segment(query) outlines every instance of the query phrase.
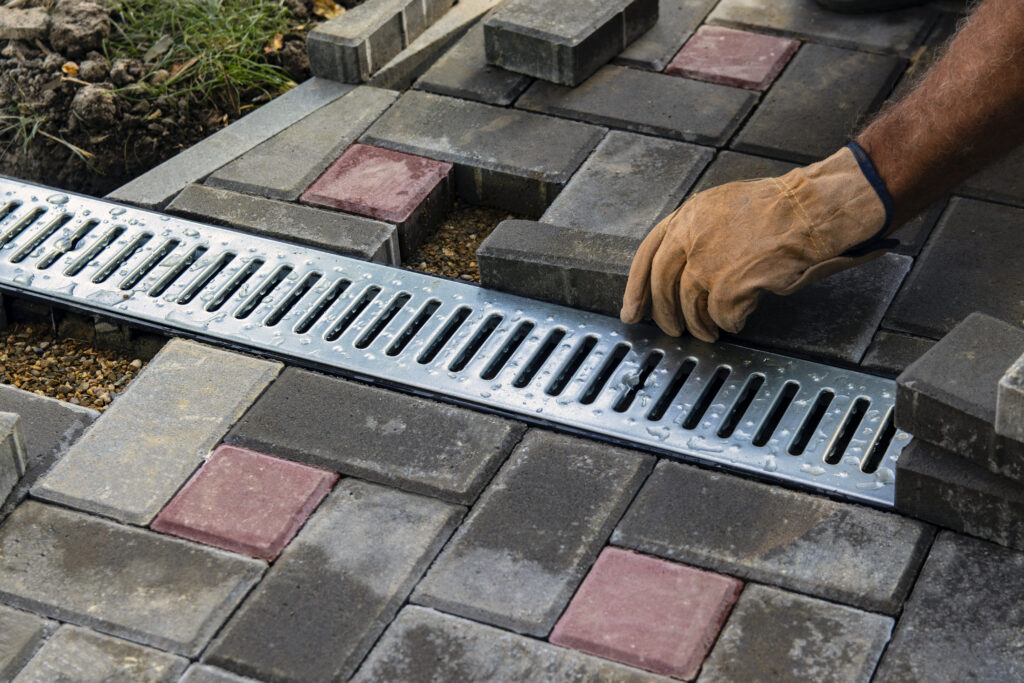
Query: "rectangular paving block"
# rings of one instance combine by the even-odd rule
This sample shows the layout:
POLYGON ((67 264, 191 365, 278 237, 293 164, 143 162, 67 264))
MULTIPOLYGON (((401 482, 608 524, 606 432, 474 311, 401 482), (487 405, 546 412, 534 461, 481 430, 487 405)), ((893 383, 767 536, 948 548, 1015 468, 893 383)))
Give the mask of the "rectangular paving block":
POLYGON ((884 101, 906 63, 895 56, 870 54, 818 44, 806 44, 798 52, 731 144, 736 150, 777 157, 801 163, 816 161, 831 154, 850 141, 858 125, 884 101))
POLYGON ((219 668, 202 664, 194 664, 189 667, 184 676, 180 679, 180 683, 258 683, 253 679, 246 677, 236 675, 219 668))
POLYGON ((313 78, 294 88, 154 168, 118 188, 105 197, 110 200, 127 203, 153 209, 161 209, 186 186, 198 182, 217 169, 320 108, 347 94, 353 87, 325 79, 313 78))
POLYGON ((995 428, 998 435, 1024 443, 1024 354, 1022 354, 1007 370, 999 381, 997 395, 995 428))
POLYGON ((658 20, 654 26, 636 40, 614 59, 615 63, 661 72, 690 35, 700 24, 718 0, 660 0, 658 20))
POLYGON ((167 207, 167 212, 193 219, 240 229, 260 235, 305 245, 345 255, 396 265, 401 263, 396 227, 380 221, 333 211, 328 211, 202 185, 189 185, 167 207))
POLYGON ((1024 207, 1024 148, 1018 147, 1001 159, 996 161, 973 175, 962 183, 955 191, 959 195, 1024 207))
POLYGON ((224 438, 226 442, 296 461, 463 504, 473 502, 526 430, 522 424, 431 400, 427 400, 289 367, 224 438), (318 397, 312 404, 309 396, 318 397))
POLYGON ((687 42, 665 69, 665 73, 715 83, 765 91, 774 81, 801 45, 796 40, 716 26, 702 26, 687 42))
POLYGON ((204 662, 259 679, 294 681, 347 680, 386 627, 460 519, 463 508, 355 480, 345 480, 329 496, 221 633, 204 658, 204 662))
POLYGON ((1024 584, 1014 579, 1024 573, 1024 554, 953 533, 943 532, 938 535, 879 667, 874 680, 886 683, 939 680, 960 681, 1007 681, 1024 679, 1024 651, 1019 636, 1024 626, 1024 584))
POLYGON ((32 496, 139 525, 147 525, 182 485, 231 426, 279 373, 280 364, 177 339, 170 341, 58 463, 32 488, 32 496))
POLYGON ((758 95, 750 91, 613 65, 604 67, 579 87, 570 88, 537 81, 515 103, 520 108, 575 119, 601 125, 706 145, 723 145, 754 106, 758 95))
POLYGON ((596 233, 620 235, 642 240, 653 227, 680 204, 687 191, 713 156, 713 150, 689 144, 618 131, 608 134, 541 218, 542 222, 596 233))
POLYGON ((19 482, 26 469, 26 458, 24 442, 18 413, 0 412, 0 503, 6 500, 19 482))
POLYGON ((878 330, 861 363, 861 367, 867 370, 894 377, 903 372, 906 368, 934 346, 934 340, 882 330, 878 330))
POLYGON ((265 571, 265 563, 57 507, 26 500, 11 515, 0 529, 0 601, 16 607, 183 655, 196 656, 265 571))
POLYGON ((846 504, 736 477, 665 461, 656 468, 611 539, 614 544, 750 580, 765 583, 857 607, 892 615, 897 613, 914 579, 934 534, 927 524, 857 505, 846 504))
POLYGON ((576 86, 617 55, 630 43, 656 24, 659 9, 657 0, 596 0, 554 3, 547 0, 508 0, 484 21, 484 30, 487 62, 508 70, 568 86, 576 86))
POLYGON ((11 681, 20 669, 28 662, 45 640, 57 627, 56 623, 31 614, 0 605, 0 680, 11 681))
POLYGON ((454 163, 457 193, 469 203, 492 206, 531 216, 540 216, 604 135, 605 130, 599 127, 417 91, 409 91, 363 135, 362 142, 454 163))
POLYGON ((640 453, 537 430, 529 432, 473 508, 469 516, 413 593, 413 602, 529 635, 547 636, 629 502, 653 465, 653 458, 640 453))
POLYGON ((892 618, 753 583, 745 589, 703 668, 698 682, 771 680, 786 681, 833 680, 868 683, 889 639, 894 623, 892 618))
POLYGON ((344 96, 290 126, 219 169, 206 180, 207 184, 231 190, 287 201, 294 200, 354 141, 395 101, 397 93, 367 86, 359 86, 344 96))

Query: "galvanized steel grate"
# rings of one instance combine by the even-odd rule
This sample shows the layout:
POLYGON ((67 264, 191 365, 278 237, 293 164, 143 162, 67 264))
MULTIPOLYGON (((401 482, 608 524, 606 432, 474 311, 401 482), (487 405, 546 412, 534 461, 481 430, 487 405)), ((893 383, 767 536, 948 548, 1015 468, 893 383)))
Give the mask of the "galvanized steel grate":
POLYGON ((893 427, 894 382, 871 375, 727 344, 707 345, 692 339, 672 340, 648 326, 625 326, 613 319, 317 250, 52 190, 0 177, 0 286, 60 300, 71 305, 294 359, 303 364, 335 369, 514 414, 891 508, 896 458, 911 437, 893 427))

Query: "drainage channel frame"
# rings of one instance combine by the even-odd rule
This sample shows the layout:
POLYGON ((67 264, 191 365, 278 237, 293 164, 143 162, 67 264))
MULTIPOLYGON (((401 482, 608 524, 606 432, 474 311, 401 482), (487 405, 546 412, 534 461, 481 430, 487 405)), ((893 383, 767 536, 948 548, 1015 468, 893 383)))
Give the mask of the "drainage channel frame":
POLYGON ((305 367, 349 376, 579 434, 607 440, 885 508, 892 508, 896 460, 911 436, 891 427, 895 388, 891 379, 726 343, 708 345, 691 338, 673 339, 646 325, 626 326, 608 317, 484 289, 480 287, 29 184, 0 177, 0 289, 123 320, 135 325, 267 355, 305 367), (558 376, 567 367, 572 377, 558 376))

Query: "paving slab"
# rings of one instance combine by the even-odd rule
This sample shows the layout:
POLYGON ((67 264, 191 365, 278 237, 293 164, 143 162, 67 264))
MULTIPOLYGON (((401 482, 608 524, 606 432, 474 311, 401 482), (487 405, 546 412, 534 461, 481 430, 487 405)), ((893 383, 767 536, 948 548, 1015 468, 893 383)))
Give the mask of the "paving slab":
POLYGON ((806 44, 798 52, 730 146, 736 150, 776 157, 800 163, 812 162, 827 157, 852 139, 858 125, 884 101, 905 65, 905 60, 893 56, 872 54, 817 44, 806 44))
POLYGON ((26 458, 24 440, 20 423, 20 416, 16 413, 0 412, 0 502, 5 501, 15 488, 25 471, 26 465, 26 458))
POLYGON ((492 680, 513 681, 613 681, 627 683, 670 680, 596 657, 425 608, 409 605, 402 610, 353 678, 353 683, 388 681, 420 682, 477 680, 484 674, 492 680))
POLYGON ((969 199, 953 197, 885 319, 884 326, 888 329, 939 339, 973 311, 980 311, 1018 326, 1024 320, 1024 274, 1015 255, 1022 254, 1019 227, 1024 219, 1024 209, 969 199))
POLYGON ((58 627, 56 623, 31 614, 0 605, 0 680, 10 681, 32 657, 43 642, 58 627))
POLYGON ((747 90, 686 79, 609 64, 575 89, 537 80, 515 103, 519 108, 637 132, 706 145, 723 146, 756 103, 757 95, 747 90))
POLYGON ((893 626, 893 619, 766 586, 751 584, 745 588, 702 671, 698 682, 712 681, 744 683, 754 681, 785 683, 800 680, 868 682, 889 639, 893 626))
POLYGON ((653 458, 640 453, 542 431, 530 431, 474 507, 469 516, 412 595, 413 602, 525 634, 547 636, 653 464, 653 458))
POLYGON ((280 371, 280 364, 174 338, 162 350, 45 477, 32 488, 32 496, 139 525, 147 525, 201 463, 224 434, 280 371))
POLYGON ((775 80, 800 46, 799 41, 791 39, 716 26, 702 26, 687 42, 665 69, 665 73, 714 83, 765 91, 775 80))
POLYGON ((664 675, 686 680, 694 678, 743 586, 739 580, 609 546, 603 551, 551 634, 551 642, 664 675))
POLYGON ((717 0, 661 0, 659 4, 659 16, 655 25, 631 44, 612 61, 616 63, 661 72, 690 35, 702 22, 717 0))
POLYGON ((599 127, 417 91, 410 91, 401 96, 397 103, 372 126, 363 137, 362 142, 454 163, 457 193, 469 203, 492 206, 531 216, 540 216, 604 135, 605 130, 599 127))
POLYGON ((963 182, 955 192, 960 195, 1024 207, 1024 147, 1018 147, 1003 158, 988 166, 963 182))
POLYGON ((353 142, 396 100, 397 94, 391 91, 360 85, 350 92, 283 130, 220 168, 207 179, 207 184, 226 189, 292 202, 353 142))
POLYGON ((193 664, 188 669, 183 677, 181 678, 180 683, 258 683, 253 679, 236 675, 219 668, 201 664, 193 664))
POLYGON ((245 675, 278 681, 347 680, 383 631, 460 519, 464 508, 355 480, 345 480, 337 486, 221 633, 203 661, 245 675))
POLYGON ((880 330, 876 334, 861 363, 861 367, 867 370, 895 377, 901 373, 911 364, 932 348, 935 344, 934 340, 908 335, 880 330))
POLYGON ((523 424, 434 401, 423 399, 289 367, 224 438, 226 442, 299 462, 463 504, 472 503, 525 432, 523 424), (317 401, 311 404, 308 397, 317 396, 317 401))
POLYGON ((606 136, 541 218, 541 222, 597 233, 627 236, 642 240, 653 227, 680 204, 687 191, 713 156, 713 150, 705 147, 613 130, 606 136))
POLYGON ((176 194, 189 185, 200 181, 222 166, 326 105, 349 93, 353 87, 325 79, 312 78, 154 168, 108 194, 106 199, 161 210, 176 194))
POLYGON ((395 226, 377 220, 239 193, 220 188, 201 185, 189 185, 167 207, 167 212, 193 219, 240 229, 260 235, 326 250, 335 253, 396 265, 402 263, 395 226))
POLYGON ((998 435, 1020 442, 1024 442, 1024 352, 1020 357, 1010 366, 999 381, 997 395, 995 428, 998 435))
POLYGON ((131 681, 141 683, 172 683, 178 680, 188 664, 187 659, 74 626, 64 625, 50 638, 15 679, 17 683, 50 683, 54 681, 131 681))
POLYGON ((1024 679, 1024 643, 1019 636, 1024 626, 1024 584, 1009 577, 1019 577, 1024 571, 1024 554, 960 535, 944 532, 938 535, 874 679, 879 682, 946 680, 954 681, 977 680, 1008 681, 1024 679))
POLYGON ((749 580, 773 585, 867 610, 890 614, 897 613, 918 571, 934 533, 928 525, 869 508, 842 503, 736 477, 665 461, 659 464, 611 538, 614 544, 749 580))
POLYGON ((28 501, 21 504, 0 528, 0 602, 182 655, 196 656, 264 572, 265 563, 54 506, 28 501))

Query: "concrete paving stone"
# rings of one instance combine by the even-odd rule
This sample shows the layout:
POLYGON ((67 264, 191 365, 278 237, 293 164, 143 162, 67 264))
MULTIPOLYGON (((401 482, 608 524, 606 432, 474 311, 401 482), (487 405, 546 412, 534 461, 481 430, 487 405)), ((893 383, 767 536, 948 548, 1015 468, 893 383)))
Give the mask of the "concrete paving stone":
POLYGON ((1019 637, 1024 625, 1024 583, 1016 579, 1024 572, 1024 554, 960 535, 944 532, 938 535, 874 679, 884 683, 895 681, 970 680, 1007 681, 1024 679, 1024 641, 1019 637))
POLYGON ((201 180, 214 171, 322 107, 333 102, 351 91, 353 87, 325 79, 312 78, 161 164, 118 188, 105 197, 110 200, 127 203, 153 209, 161 209, 184 188, 201 180))
POLYGON ((955 192, 960 195, 1024 207, 1024 147, 1018 147, 1006 156, 978 172, 963 182, 955 192))
MULTIPOLYGON (((949 42, 955 33, 961 16, 950 12, 940 10, 934 24, 921 45, 914 52, 909 64, 889 98, 893 102, 900 100, 910 92, 922 79, 924 75, 938 60, 944 53, 949 42)), ((952 0, 960 3, 960 11, 963 12, 968 4, 962 0, 952 0)))
POLYGON ((781 683, 798 680, 868 682, 892 632, 893 619, 762 585, 747 585, 702 671, 698 682, 722 682, 777 681, 781 683))
POLYGON ((999 381, 997 395, 995 428, 998 435, 1020 442, 1024 442, 1024 354, 1022 354, 1007 370, 999 381))
POLYGON ((861 367, 867 370, 895 377, 901 373, 911 364, 934 346, 935 342, 929 339, 879 330, 876 334, 861 363, 861 367))
POLYGON ((694 79, 757 90, 766 90, 775 80, 800 46, 799 41, 791 39, 716 26, 702 26, 687 42, 666 68, 665 73, 694 79))
POLYGON ((364 86, 359 86, 341 98, 325 106, 253 148, 219 169, 206 180, 207 184, 227 189, 288 201, 294 200, 354 141, 395 101, 397 94, 391 91, 364 86))
POLYGON ((654 458, 635 452, 537 430, 529 432, 471 511, 467 519, 413 593, 413 602, 529 635, 547 636, 637 489, 652 468, 654 458))
POLYGON ((383 148, 356 143, 349 147, 300 197, 305 204, 355 213, 395 224, 398 232, 402 255, 410 256, 427 235, 431 233, 451 210, 453 164, 383 148))
POLYGON ((263 573, 266 563, 53 506, 28 500, 20 505, 0 528, 0 602, 186 656, 197 655, 263 573))
POLYGON ((270 561, 276 558, 328 493, 338 478, 337 474, 228 445, 217 448, 203 466, 160 513, 151 526, 155 530, 270 561))
POLYGON ((712 149, 689 144, 618 131, 613 131, 606 136, 541 218, 541 222, 597 233, 627 236, 642 240, 653 227, 680 204, 687 191, 714 155, 712 149))
POLYGON ((179 683, 258 683, 253 679, 237 675, 218 668, 202 664, 192 664, 181 679, 179 683))
POLYGON ((513 103, 533 81, 531 77, 488 64, 485 57, 483 24, 477 24, 436 62, 415 84, 415 88, 440 94, 502 106, 507 106, 513 103))
POLYGON ((755 104, 758 95, 750 91, 613 65, 604 67, 580 86, 572 88, 537 81, 517 101, 516 107, 622 129, 701 144, 721 146, 726 142, 755 104))
POLYGON ((57 627, 56 623, 31 614, 0 605, 0 680, 10 681, 32 657, 43 642, 57 627))
POLYGON ((172 683, 178 680, 189 663, 184 658, 73 626, 65 624, 49 639, 16 678, 15 683, 51 683, 55 681, 129 681, 141 683, 172 683))
POLYGON ((499 224, 477 249, 477 257, 483 286, 516 294, 616 316, 619 312, 632 258, 640 242, 638 238, 596 233, 523 220, 506 220, 499 224))
POLYGON ((888 252, 868 263, 838 273, 785 297, 767 293, 762 296, 756 310, 749 317, 743 329, 736 337, 742 340, 774 348, 852 364, 858 364, 867 350, 886 312, 913 263, 910 257, 888 252))
POLYGON ((954 452, 961 457, 1000 475, 1024 482, 1024 443, 996 435, 994 426, 997 406, 998 384, 1003 375, 1024 351, 1024 329, 975 312, 901 374, 897 381, 895 425, 919 438, 954 452))
POLYGON ((67 453, 30 491, 36 497, 137 525, 148 525, 234 423, 277 375, 283 365, 174 338, 163 349, 67 453))
POLYGON ((525 425, 431 400, 427 400, 289 367, 226 436, 224 441, 288 459, 463 504, 472 503, 524 433, 525 425), (312 405, 309 396, 318 397, 312 405))
POLYGON ((658 21, 654 26, 631 44, 612 61, 616 63, 656 71, 662 71, 686 40, 703 20, 718 0, 660 0, 658 21))
POLYGON ((189 185, 167 207, 168 212, 194 219, 240 229, 260 235, 314 247, 336 253, 397 265, 401 263, 396 226, 362 217, 243 194, 219 188, 201 185, 189 185))
POLYGON ((831 154, 850 140, 859 124, 883 102, 905 64, 905 60, 892 56, 871 54, 816 44, 805 44, 799 51, 731 144, 735 150, 777 157, 800 163, 817 161, 831 154))
POLYGON ((925 521, 1017 549, 1024 549, 1024 484, 995 474, 985 468, 966 461, 956 454, 916 438, 903 450, 897 463, 896 490, 896 509, 902 513, 925 521))
POLYGON ((611 543, 700 567, 885 614, 897 613, 914 579, 934 534, 927 524, 865 507, 842 503, 728 475, 665 461, 659 464, 611 538, 611 543))
POLYGON ((0 40, 32 41, 38 39, 45 39, 49 30, 50 22, 49 13, 45 7, 38 7, 26 9, 21 9, 9 7, 0 7, 0 40))
POLYGON ((375 683, 379 681, 418 683, 479 680, 483 675, 493 680, 527 683, 531 681, 611 681, 630 683, 662 681, 668 683, 668 679, 575 651, 425 608, 409 605, 402 610, 353 678, 353 683, 375 683))
POLYGON ((16 413, 0 412, 0 502, 4 502, 16 487, 25 471, 26 463, 24 440, 20 423, 20 416, 16 413))
POLYGON ((686 681, 694 678, 743 586, 739 580, 609 546, 603 551, 551 634, 550 642, 686 681))
POLYGON ((488 62, 505 69, 566 86, 577 86, 657 23, 659 8, 657 0, 591 0, 581 3, 553 3, 546 0, 507 0, 484 21, 485 50, 488 62))
POLYGON ((455 164, 456 190, 468 203, 492 206, 531 216, 540 216, 604 135, 605 130, 599 127, 417 91, 410 91, 401 96, 397 103, 372 126, 363 137, 362 142, 445 161, 455 164))
POLYGON ((345 680, 351 675, 404 602, 408 594, 460 520, 464 508, 355 480, 344 480, 326 500, 221 633, 204 658, 204 662, 255 678, 279 681, 312 681, 345 680))
POLYGON ((1024 320, 1024 270, 1020 269, 1017 257, 1023 253, 1019 229, 1024 217, 1024 209, 953 197, 882 324, 888 329, 938 340, 972 312, 980 311, 1018 326, 1024 320))
POLYGON ((925 37, 935 17, 935 12, 924 8, 857 14, 836 13, 828 10, 811 0, 774 0, 768 3, 757 0, 721 0, 708 18, 708 22, 773 33, 837 46, 874 52, 892 52, 909 56, 925 37))

